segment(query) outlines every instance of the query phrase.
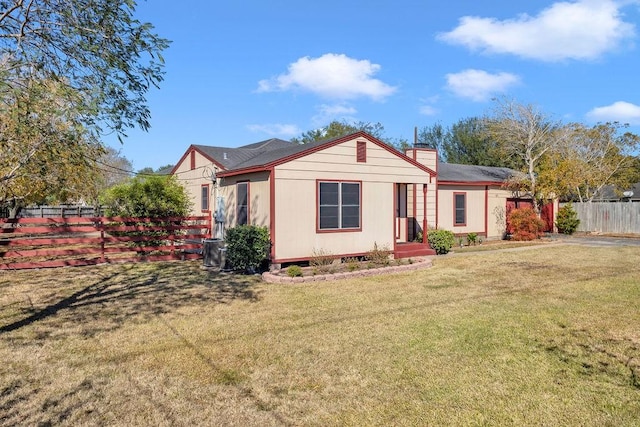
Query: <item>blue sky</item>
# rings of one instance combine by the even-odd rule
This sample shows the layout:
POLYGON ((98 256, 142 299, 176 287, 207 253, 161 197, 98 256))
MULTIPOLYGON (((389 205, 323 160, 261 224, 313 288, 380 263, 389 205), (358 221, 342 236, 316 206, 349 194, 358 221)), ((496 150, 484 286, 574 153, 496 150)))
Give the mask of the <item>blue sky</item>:
POLYGON ((588 0, 572 1, 526 0, 383 1, 377 0, 303 2, 288 0, 216 2, 199 0, 181 3, 165 0, 139 1, 136 17, 154 25, 158 34, 174 42, 165 54, 166 74, 160 89, 151 91, 148 98, 152 116, 150 132, 132 130, 122 146, 114 140, 105 140, 133 162, 135 169, 176 163, 191 143, 234 147, 274 137, 287 140, 305 131, 326 125, 333 120, 381 122, 388 137, 412 140, 414 128, 440 123, 447 126, 461 119, 489 113, 493 105, 491 99, 501 95, 535 105, 556 119, 592 124, 615 120, 632 125, 630 130, 640 135, 640 0, 588 0))

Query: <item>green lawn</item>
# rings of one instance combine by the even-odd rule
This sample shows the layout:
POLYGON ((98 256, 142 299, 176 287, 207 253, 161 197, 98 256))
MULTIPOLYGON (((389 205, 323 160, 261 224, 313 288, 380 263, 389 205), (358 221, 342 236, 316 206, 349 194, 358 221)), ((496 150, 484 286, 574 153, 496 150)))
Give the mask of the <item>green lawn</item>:
POLYGON ((203 271, 197 262, 159 263, 0 273, 0 425, 462 425, 536 425, 637 426, 640 419, 640 248, 594 248, 553 245, 510 252, 488 251, 471 256, 437 257, 433 269, 355 280, 287 285, 264 284, 255 277, 224 275, 203 271))

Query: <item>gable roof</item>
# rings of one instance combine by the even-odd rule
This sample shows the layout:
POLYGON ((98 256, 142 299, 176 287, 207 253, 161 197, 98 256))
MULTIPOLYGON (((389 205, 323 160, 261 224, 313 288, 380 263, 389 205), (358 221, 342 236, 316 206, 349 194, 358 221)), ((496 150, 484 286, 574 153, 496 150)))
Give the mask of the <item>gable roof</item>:
POLYGON ((428 173, 432 176, 436 176, 435 172, 424 165, 408 157, 404 154, 374 137, 364 132, 360 131, 354 133, 331 139, 303 144, 297 144, 289 143, 289 145, 276 149, 264 151, 257 155, 235 164, 233 167, 219 174, 219 176, 232 176, 259 170, 264 170, 310 154, 356 138, 363 138, 379 146, 428 173))
POLYGON ((290 142, 275 138, 265 140, 235 148, 194 144, 189 147, 179 162, 174 167, 171 173, 175 171, 180 163, 184 160, 189 152, 193 149, 199 152, 205 157, 213 163, 216 164, 225 170, 235 169, 237 164, 244 162, 265 152, 295 145, 297 145, 290 142))
POLYGON ((502 183, 518 172, 509 168, 501 167, 495 167, 457 164, 443 163, 438 163, 438 181, 442 183, 452 182, 459 183, 502 183))

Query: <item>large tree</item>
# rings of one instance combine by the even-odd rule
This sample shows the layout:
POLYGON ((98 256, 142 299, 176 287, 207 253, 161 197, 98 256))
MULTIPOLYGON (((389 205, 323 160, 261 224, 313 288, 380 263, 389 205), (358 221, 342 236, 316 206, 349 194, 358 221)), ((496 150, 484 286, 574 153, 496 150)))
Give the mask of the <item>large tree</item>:
POLYGON ((632 155, 640 149, 640 137, 625 130, 628 126, 615 123, 601 123, 591 127, 576 123, 567 126, 562 138, 558 138, 554 149, 543 161, 539 177, 540 183, 564 197, 577 199, 582 202, 591 201, 607 186, 611 185, 620 190, 628 189, 638 179, 637 158, 632 155))
POLYGON ((42 201, 45 195, 61 201, 83 197, 95 179, 89 175, 96 170, 89 167, 102 153, 102 145, 98 141, 104 133, 115 133, 120 139, 128 128, 148 129, 150 114, 146 99, 147 90, 163 81, 163 62, 161 53, 170 43, 153 33, 153 27, 134 18, 135 0, 0 0, 0 113, 2 120, 0 139, 0 202, 17 208, 21 205, 42 201))
POLYGON ((502 98, 497 100, 493 112, 484 121, 489 138, 497 143, 501 154, 524 174, 513 183, 515 188, 532 197, 535 211, 539 213, 540 209, 540 203, 551 196, 546 190, 538 185, 538 178, 539 168, 544 159, 557 145, 557 141, 565 137, 566 126, 546 114, 536 106, 529 104, 522 104, 510 99, 502 98))
POLYGON ((133 0, 0 0, 0 57, 4 83, 14 88, 32 80, 53 80, 70 90, 74 97, 74 106, 79 118, 86 128, 98 134, 106 127, 105 131, 115 131, 120 138, 127 128, 139 127, 145 130, 149 128, 150 113, 146 100, 146 94, 151 86, 157 86, 163 79, 163 59, 161 54, 170 42, 154 34, 152 24, 141 22, 133 17, 137 3, 133 0))
POLYGON ((102 145, 95 141, 78 120, 69 94, 60 94, 69 90, 56 81, 27 81, 18 89, 10 89, 5 85, 0 87, 0 203, 10 207, 12 216, 16 215, 21 207, 31 203, 58 202, 89 197, 95 194, 93 184, 97 178, 97 171, 94 160, 103 153, 102 145))

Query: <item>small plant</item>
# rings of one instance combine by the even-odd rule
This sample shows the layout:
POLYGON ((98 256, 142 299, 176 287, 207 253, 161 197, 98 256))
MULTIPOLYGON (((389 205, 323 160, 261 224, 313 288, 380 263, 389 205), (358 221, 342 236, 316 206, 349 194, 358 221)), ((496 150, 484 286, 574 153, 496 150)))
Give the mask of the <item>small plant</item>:
POLYGON ((419 230, 414 239, 414 242, 422 243, 423 239, 423 232, 419 230))
POLYGON ((475 245, 477 242, 478 237, 477 233, 473 232, 467 234, 467 241, 468 245, 475 245))
POLYGON ((350 257, 343 260, 347 267, 347 270, 351 272, 356 270, 360 268, 359 259, 354 257, 350 257))
POLYGON ((556 222, 558 230, 561 233, 570 235, 574 233, 581 222, 578 218, 577 213, 573 208, 570 202, 559 209, 557 215, 556 222))
POLYGON ((386 245, 380 248, 378 247, 377 242, 374 242, 374 248, 365 254, 365 259, 376 265, 389 265, 390 261, 389 256, 391 252, 386 245))
POLYGON ((428 237, 429 243, 432 249, 434 249, 438 255, 447 254, 451 249, 455 241, 455 237, 452 231, 441 229, 437 229, 429 232, 428 237))
POLYGON ((461 236, 459 239, 458 237, 458 243, 460 247, 463 247, 464 245, 464 240, 461 236))
POLYGON ((309 265, 320 272, 324 272, 328 271, 330 267, 338 258, 334 255, 329 252, 322 249, 314 249, 312 253, 312 257, 309 261, 309 265))
POLYGON ((545 226, 544 221, 540 219, 533 209, 529 208, 513 209, 509 214, 509 223, 512 229, 512 239, 518 241, 529 241, 539 238, 545 226))
POLYGON ((303 273, 301 267, 297 265, 292 265, 287 268, 287 275, 290 277, 302 277, 303 273))

